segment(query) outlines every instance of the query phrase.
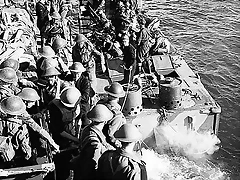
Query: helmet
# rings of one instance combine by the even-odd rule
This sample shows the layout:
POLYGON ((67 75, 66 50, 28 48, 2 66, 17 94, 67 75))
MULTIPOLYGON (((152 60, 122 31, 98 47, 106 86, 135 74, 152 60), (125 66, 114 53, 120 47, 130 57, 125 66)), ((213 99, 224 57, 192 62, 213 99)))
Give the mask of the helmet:
POLYGON ((82 63, 78 62, 74 62, 70 68, 69 69, 70 71, 75 72, 84 72, 86 70, 83 66, 82 63))
POLYGON ((65 39, 61 38, 56 38, 53 42, 52 47, 54 51, 56 51, 60 49, 61 49, 67 45, 67 41, 65 39))
POLYGON ((54 57, 55 55, 55 53, 51 46, 45 45, 47 46, 43 46, 40 50, 39 53, 44 57, 54 57))
POLYGON ((87 118, 88 118, 93 121, 96 122, 104 122, 109 120, 113 118, 113 114, 105 105, 101 104, 98 104, 92 108, 92 110, 87 113, 87 118))
POLYGON ((134 142, 140 140, 142 137, 142 135, 136 126, 130 123, 126 123, 128 124, 124 124, 114 133, 114 137, 120 141, 125 142, 134 142))
POLYGON ((45 57, 43 60, 41 66, 39 67, 43 70, 47 69, 51 67, 57 67, 58 65, 59 64, 57 59, 49 57, 45 57))
POLYGON ((24 103, 20 97, 16 96, 12 96, 10 97, 5 98, 1 101, 0 106, 1 109, 4 113, 8 114, 13 115, 18 115, 22 114, 26 111, 26 107, 24 103))
POLYGON ((52 76, 56 76, 62 74, 54 67, 50 67, 46 69, 45 69, 42 75, 44 77, 52 76))
POLYGON ((126 94, 125 93, 123 89, 122 85, 117 82, 113 82, 110 86, 106 86, 104 89, 108 94, 114 97, 122 97, 126 94))
POLYGON ((36 90, 35 89, 26 87, 27 88, 23 88, 22 90, 18 95, 21 99, 27 101, 31 101, 36 102, 34 101, 40 100, 40 98, 36 90))
POLYGON ((87 41, 87 38, 82 34, 78 34, 75 39, 75 42, 83 42, 87 41))
POLYGON ((0 68, 10 67, 11 68, 15 70, 16 72, 19 68, 19 61, 14 59, 10 59, 12 58, 8 59, 7 59, 2 62, 0 66, 0 68))
POLYGON ((56 11, 54 11, 51 16, 53 19, 61 19, 61 18, 60 14, 56 11))
POLYGON ((62 103, 63 104, 67 107, 74 107, 75 105, 78 101, 81 96, 81 95, 80 91, 77 88, 69 86, 65 88, 61 91, 60 98, 60 99, 62 103))
POLYGON ((18 78, 16 74, 16 71, 13 71, 15 70, 9 67, 4 67, 6 68, 0 69, 0 80, 1 80, 8 83, 14 83, 18 81, 18 78))

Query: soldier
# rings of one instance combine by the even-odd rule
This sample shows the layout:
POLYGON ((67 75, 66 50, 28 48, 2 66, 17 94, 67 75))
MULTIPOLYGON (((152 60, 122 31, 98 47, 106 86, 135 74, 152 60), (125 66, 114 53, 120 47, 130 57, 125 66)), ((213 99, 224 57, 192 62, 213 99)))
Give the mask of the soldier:
MULTIPOLYGON (((61 149, 66 149, 70 147, 73 147, 79 144, 79 132, 80 124, 77 124, 80 122, 78 117, 80 113, 80 106, 79 102, 80 100, 81 94, 77 88, 73 87, 67 87, 61 91, 60 99, 55 99, 49 104, 48 108, 50 116, 50 130, 53 136, 53 139, 59 144, 61 149)), ((66 179, 69 175, 70 168, 69 164, 72 157, 71 153, 65 153, 59 154, 54 157, 54 161, 56 165, 56 179, 66 179)))
POLYGON ((51 46, 43 46, 40 50, 39 52, 41 56, 37 61, 37 69, 38 77, 40 78, 42 75, 43 71, 49 67, 54 67, 60 72, 63 77, 69 72, 69 70, 67 66, 60 57, 57 57, 54 51, 51 46))
POLYGON ((0 68, 10 67, 10 68, 14 69, 14 72, 15 70, 18 77, 18 82, 20 86, 29 87, 36 87, 36 85, 30 80, 35 80, 35 81, 37 80, 37 76, 36 72, 23 72, 19 70, 20 65, 19 61, 11 58, 5 60, 1 63, 0 68))
POLYGON ((8 97, 16 94, 21 90, 17 88, 16 85, 18 81, 18 78, 16 72, 15 73, 14 69, 7 67, 0 69, 0 100, 5 97, 8 97))
POLYGON ((122 38, 123 46, 123 52, 124 58, 123 56, 124 68, 124 78, 122 82, 123 83, 131 83, 136 70, 136 49, 133 44, 130 43, 129 37, 128 35, 124 35, 122 38))
POLYGON ((88 112, 90 109, 90 97, 93 97, 94 93, 91 87, 90 81, 89 80, 88 73, 84 71, 86 70, 80 62, 74 62, 70 68, 69 68, 72 74, 70 75, 73 77, 69 77, 73 80, 75 86, 81 93, 81 99, 80 103, 81 107, 81 115, 80 115, 82 122, 82 127, 87 125, 88 123, 89 125, 89 121, 86 116, 88 112))
POLYGON ((141 63, 146 63, 145 59, 148 57, 149 50, 150 46, 149 39, 150 41, 150 36, 148 30, 145 26, 146 22, 146 20, 142 17, 143 18, 139 18, 138 20, 140 27, 140 31, 137 35, 137 43, 136 58, 138 65, 138 71, 139 73, 143 70, 141 69, 143 64, 141 63))
MULTIPOLYGON (((45 115, 43 111, 40 111, 39 104, 40 97, 35 89, 26 87, 27 88, 23 88, 22 90, 18 95, 23 101, 24 102, 26 106, 26 110, 33 120, 39 125, 44 128, 48 128, 48 126, 46 120, 46 113, 45 115)), ((46 146, 47 148, 46 141, 40 136, 39 135, 39 134, 30 129, 29 130, 29 134, 30 138, 31 146, 35 155, 38 156, 38 155, 42 157, 45 155, 46 155, 46 146)))
POLYGON ((171 44, 168 39, 164 37, 164 36, 160 30, 161 29, 158 29, 153 32, 154 34, 154 39, 155 41, 153 45, 151 46, 149 54, 150 53, 152 55, 162 55, 166 53, 170 53, 171 48, 171 44))
POLYGON ((100 158, 98 162, 98 170, 97 174, 99 180, 108 180, 112 179, 117 180, 147 180, 147 173, 145 163, 141 159, 134 149, 134 147, 137 141, 141 140, 141 134, 135 125, 131 124, 125 124, 121 126, 119 130, 115 132, 114 136, 120 141, 122 145, 121 149, 119 149, 112 151, 106 151, 100 158))
POLYGON ((74 179, 79 180, 83 179, 84 180, 86 179, 91 180, 96 178, 96 172, 98 160, 103 153, 107 150, 112 149, 112 147, 106 142, 104 134, 102 132, 105 122, 111 119, 113 116, 112 112, 105 106, 101 104, 97 104, 90 112, 88 112, 87 116, 92 122, 92 123, 84 128, 81 134, 80 140, 81 140, 80 156, 75 160, 74 179))
POLYGON ((68 68, 71 65, 73 60, 72 59, 70 47, 68 47, 67 42, 65 39, 61 38, 56 38, 53 42, 52 47, 58 57, 60 57, 67 66, 68 68))
POLYGON ((103 132, 107 138, 106 138, 108 143, 110 143, 113 147, 117 148, 121 146, 120 142, 114 138, 113 134, 124 124, 126 123, 126 119, 121 111, 121 107, 119 103, 118 105, 119 99, 119 98, 124 97, 125 93, 122 86, 118 83, 116 82, 114 82, 110 85, 105 87, 104 89, 108 95, 108 97, 107 101, 103 102, 102 102, 114 115, 112 119, 106 122, 105 126, 104 127, 103 132))
POLYGON ((37 22, 37 26, 40 31, 41 41, 41 46, 43 46, 45 42, 43 41, 45 41, 43 35, 47 25, 49 21, 49 15, 48 6, 47 8, 46 0, 39 0, 36 4, 36 10, 37 22))
POLYGON ((42 76, 44 79, 45 80, 41 82, 42 86, 40 87, 41 89, 43 107, 45 107, 51 101, 55 98, 59 98, 61 90, 65 87, 65 86, 64 82, 60 79, 59 78, 60 73, 56 68, 52 67, 48 68, 44 71, 42 76))
POLYGON ((44 35, 47 39, 45 44, 52 45, 53 40, 60 37, 64 38, 64 31, 62 22, 60 14, 56 11, 54 11, 51 16, 52 19, 49 22, 44 33, 44 35))
POLYGON ((89 79, 91 83, 91 86, 96 93, 97 80, 96 82, 96 63, 94 59, 94 56, 96 56, 100 58, 101 60, 102 71, 104 72, 106 71, 105 62, 103 54, 96 50, 91 42, 82 34, 78 34, 76 37, 75 41, 76 43, 73 48, 72 51, 72 56, 73 62, 81 62, 86 69, 86 70, 89 74, 89 79))
MULTIPOLYGON (((59 147, 54 141, 48 133, 47 131, 46 131, 42 128, 27 114, 25 105, 21 98, 17 96, 10 96, 12 97, 7 97, 2 100, 0 104, 0 107, 3 114, 1 120, 0 119, 1 126, 0 133, 2 136, 6 136, 10 135, 12 137, 11 140, 13 147, 15 151, 20 150, 21 150, 24 155, 24 159, 28 160, 31 158, 32 154, 32 150, 29 141, 29 137, 27 127, 32 129, 32 130, 37 132, 50 143, 57 152, 59 152, 59 147)), ((11 156, 4 159, 9 161, 15 156, 11 156)), ((23 163, 20 160, 19 163, 23 163)))

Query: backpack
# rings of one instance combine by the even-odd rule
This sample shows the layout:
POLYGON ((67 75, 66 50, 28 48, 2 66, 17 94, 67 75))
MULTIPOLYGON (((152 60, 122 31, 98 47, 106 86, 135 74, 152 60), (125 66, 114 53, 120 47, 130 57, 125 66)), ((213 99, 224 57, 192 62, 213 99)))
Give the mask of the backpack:
POLYGON ((0 160, 2 160, 4 162, 10 161, 14 158, 15 154, 14 146, 12 142, 12 139, 15 134, 19 131, 19 126, 21 126, 22 125, 18 123, 10 120, 5 120, 1 119, 0 122, 0 160), (12 123, 19 124, 13 128, 10 132, 5 132, 5 130, 7 125, 7 121, 11 122, 12 123))
POLYGON ((11 161, 15 155, 15 151, 13 147, 11 139, 13 138, 10 137, 0 136, 0 156, 3 161, 4 162, 11 161))

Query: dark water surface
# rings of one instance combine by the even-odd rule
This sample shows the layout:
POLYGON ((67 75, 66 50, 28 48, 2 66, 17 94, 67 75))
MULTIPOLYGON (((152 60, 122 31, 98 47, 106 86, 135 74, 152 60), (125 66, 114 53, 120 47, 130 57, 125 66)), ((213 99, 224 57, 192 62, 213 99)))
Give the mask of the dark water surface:
POLYGON ((212 162, 216 164, 225 172, 229 174, 230 179, 240 180, 240 62, 240 1, 235 0, 217 1, 200 0, 170 1, 153 0, 145 1, 144 7, 149 15, 156 17, 161 17, 162 21, 162 29, 164 33, 171 41, 191 67, 200 75, 202 81, 206 88, 222 108, 221 118, 218 138, 221 140, 221 148, 212 155, 212 162))

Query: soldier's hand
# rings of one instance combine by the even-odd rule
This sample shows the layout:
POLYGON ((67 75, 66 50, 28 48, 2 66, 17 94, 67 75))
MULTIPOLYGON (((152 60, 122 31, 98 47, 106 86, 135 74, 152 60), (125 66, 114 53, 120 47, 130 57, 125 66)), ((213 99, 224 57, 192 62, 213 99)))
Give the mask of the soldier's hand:
POLYGON ((29 81, 25 79, 21 79, 20 82, 23 86, 32 87, 33 88, 37 88, 36 84, 35 84, 31 81, 29 81))
POLYGON ((38 119, 39 118, 43 118, 43 114, 41 113, 36 113, 38 114, 33 114, 32 117, 38 119))
POLYGON ((54 147, 54 149, 53 154, 60 153, 60 149, 59 145, 55 144, 54 147))

